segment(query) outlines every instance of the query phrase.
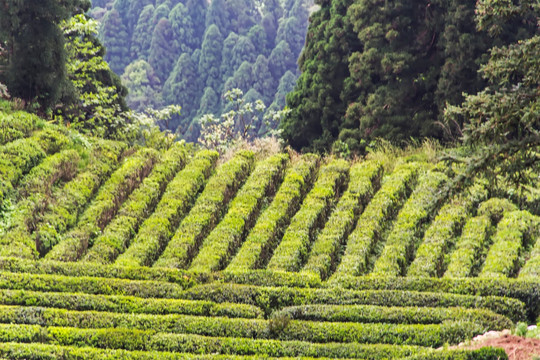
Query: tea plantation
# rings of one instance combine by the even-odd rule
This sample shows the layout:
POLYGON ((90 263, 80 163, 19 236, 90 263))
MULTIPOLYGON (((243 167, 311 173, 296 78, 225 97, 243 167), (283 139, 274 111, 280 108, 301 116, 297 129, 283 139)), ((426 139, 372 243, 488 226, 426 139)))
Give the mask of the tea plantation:
POLYGON ((502 349, 454 350, 448 348, 487 331, 513 328, 517 322, 535 323, 540 313, 540 218, 506 198, 489 198, 487 184, 478 181, 451 198, 441 198, 441 191, 453 175, 445 166, 425 161, 425 156, 410 156, 390 165, 383 160, 348 161, 311 155, 278 154, 259 159, 251 151, 239 151, 225 161, 214 151, 195 150, 179 142, 163 152, 148 148, 129 148, 123 143, 86 138, 74 132, 51 126, 26 113, 0 114, 0 359, 249 359, 261 358, 424 359, 505 359, 502 349))

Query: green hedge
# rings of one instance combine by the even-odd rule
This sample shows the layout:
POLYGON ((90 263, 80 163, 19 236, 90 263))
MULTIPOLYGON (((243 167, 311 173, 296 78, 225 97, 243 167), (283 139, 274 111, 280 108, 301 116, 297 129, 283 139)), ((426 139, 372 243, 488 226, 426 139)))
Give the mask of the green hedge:
POLYGON ((103 234, 98 237, 83 259, 85 261, 104 263, 110 263, 114 261, 119 254, 123 252, 128 245, 131 239, 137 232, 141 223, 154 209, 161 197, 167 185, 179 170, 184 167, 186 162, 187 152, 183 143, 175 143, 170 149, 163 154, 160 162, 155 166, 150 174, 144 179, 142 183, 129 197, 119 210, 117 215, 107 227, 103 230, 103 234))
POLYGON ((210 337, 188 334, 181 334, 161 333, 150 330, 135 330, 122 328, 110 329, 82 329, 63 327, 42 327, 34 325, 12 325, 0 324, 0 342, 33 342, 67 346, 89 346, 100 348, 151 351, 169 351, 181 353, 208 354, 253 355, 279 357, 316 356, 314 357, 381 359, 395 358, 428 352, 428 349, 416 346, 402 346, 379 344, 375 345, 351 343, 327 343, 323 344, 298 341, 259 340, 229 337, 210 337))
POLYGON ((307 262, 302 271, 318 273, 325 280, 334 269, 336 265, 339 261, 340 251, 357 220, 359 215, 363 210, 373 195, 379 188, 383 170, 382 164, 374 161, 370 161, 352 165, 350 172, 350 179, 347 190, 343 195, 333 211, 326 224, 314 243, 307 262))
MULTIPOLYGON (((17 360, 87 360, 95 359, 106 360, 227 360, 257 360, 261 358, 260 356, 242 356, 220 355, 206 355, 164 352, 151 352, 116 350, 105 350, 88 347, 74 347, 40 344, 0 343, 0 356, 4 356, 10 359, 17 360)), ((296 360, 324 360, 328 358, 295 357, 296 360)), ((294 358, 275 358, 265 357, 265 359, 272 360, 291 360, 294 358)))
POLYGON ((478 216, 489 216, 493 224, 498 223, 503 217, 505 213, 515 211, 519 208, 508 199, 495 198, 491 198, 481 203, 478 209, 478 216))
POLYGON ((274 194, 276 188, 282 180, 283 173, 289 158, 287 154, 278 154, 259 162, 256 167, 229 206, 228 212, 222 220, 203 241, 198 254, 191 262, 190 270, 198 272, 208 272, 221 270, 229 261, 235 251, 245 238, 245 234, 251 229, 259 214, 262 205, 267 195, 274 194))
POLYGON ((105 265, 92 263, 78 262, 38 261, 31 261, 13 258, 0 258, 0 269, 6 271, 17 273, 53 275, 62 275, 72 277, 94 277, 135 280, 147 280, 166 281, 174 283, 186 288, 198 283, 203 283, 211 280, 211 276, 204 274, 197 274, 175 269, 139 267, 127 267, 112 265, 105 265))
MULTIPOLYGON (((485 299, 492 297, 503 297, 507 298, 504 302, 511 307, 517 306, 515 314, 506 315, 515 322, 526 319, 525 310, 529 320, 534 322, 540 313, 540 282, 537 278, 533 281, 525 279, 521 280, 512 279, 474 278, 459 279, 449 278, 416 278, 402 277, 394 278, 356 277, 348 277, 344 276, 332 283, 326 283, 326 286, 339 286, 340 288, 360 290, 374 289, 385 290, 398 290, 445 293, 481 296, 485 299), (519 300, 522 304, 518 306, 514 300, 519 300)), ((496 312, 504 314, 494 308, 490 308, 496 312)))
POLYGON ((0 304, 7 305, 32 306, 62 308, 70 310, 87 311, 91 310, 124 313, 169 314, 178 314, 204 316, 221 316, 235 318, 260 318, 264 315, 261 309, 253 305, 226 303, 216 303, 202 300, 198 301, 175 299, 145 298, 130 296, 112 295, 98 295, 79 293, 41 292, 22 290, 0 290, 0 304))
POLYGON ((451 254, 447 270, 444 275, 444 277, 460 278, 473 276, 479 269, 483 261, 484 257, 482 253, 487 250, 489 243, 491 231, 491 221, 489 217, 483 215, 472 218, 467 221, 460 237, 456 245, 456 249, 451 254))
POLYGON ((446 321, 458 321, 473 322, 483 326, 487 330, 501 330, 513 327, 513 322, 506 317, 497 314, 491 311, 482 309, 466 309, 458 307, 441 308, 421 307, 396 307, 364 305, 305 305, 301 306, 286 307, 272 314, 273 318, 286 317, 297 320, 343 322, 380 323, 409 324, 440 324, 446 321))
MULTIPOLYGON (((200 285, 186 290, 178 296, 185 299, 200 300, 208 300, 216 302, 229 302, 251 304, 259 307, 269 314, 278 309, 285 307, 311 304, 358 305, 437 307, 460 307, 476 309, 486 309, 508 317, 516 322, 526 318, 525 304, 517 299, 493 296, 485 296, 463 295, 439 292, 430 292, 421 288, 417 291, 391 290, 347 290, 339 288, 317 289, 277 287, 259 287, 246 285, 226 284, 210 284, 206 285, 200 285)), ((376 277, 372 281, 377 282, 376 277)), ((361 284, 358 288, 362 288, 361 284)), ((534 305, 538 307, 538 303, 534 305)))
POLYGON ((433 213, 441 202, 440 187, 449 179, 442 173, 434 171, 430 171, 420 177, 418 186, 415 189, 398 214, 381 254, 375 262, 372 274, 376 276, 401 276, 406 274, 407 268, 413 258, 419 243, 418 239, 423 235, 424 224, 430 219, 433 213))
POLYGON ((93 294, 116 295, 135 295, 141 297, 172 298, 178 298, 182 290, 180 285, 165 282, 115 279, 108 278, 86 277, 72 277, 56 275, 45 275, 23 274, 0 272, 0 289, 28 290, 35 291, 79 292, 93 294))
POLYGON ((55 245, 61 240, 61 236, 69 229, 75 225, 79 215, 86 206, 104 180, 109 177, 118 165, 118 161, 126 147, 125 143, 103 140, 98 140, 93 143, 88 165, 86 169, 69 182, 55 194, 56 199, 55 206, 49 207, 44 214, 42 220, 35 225, 35 230, 33 234, 37 248, 41 255, 46 254, 55 245))
POLYGON ((508 356, 503 348, 495 348, 487 347, 476 350, 443 350, 431 352, 419 355, 403 358, 407 360, 507 360, 508 356))
POLYGON ((336 270, 335 276, 348 275, 356 275, 368 272, 369 259, 385 225, 386 221, 392 217, 404 201, 415 184, 420 167, 418 163, 408 163, 395 169, 393 173, 384 178, 381 188, 375 195, 359 218, 355 229, 350 235, 347 241, 344 254, 336 270))
POLYGON ((538 236, 535 241, 535 244, 530 254, 530 257, 522 268, 519 274, 519 278, 522 279, 530 278, 531 279, 540 279, 540 236, 538 236))
POLYGON ((0 119, 0 146, 12 141, 30 136, 32 132, 44 126, 44 121, 35 115, 22 111, 18 111, 11 114, 7 114, 3 113, 0 119))
POLYGON ((117 262, 126 266, 138 266, 142 264, 150 264, 158 255, 164 245, 168 242, 177 226, 188 211, 213 170, 218 157, 217 151, 198 151, 194 157, 180 173, 171 181, 152 215, 144 221, 131 244, 117 262))
POLYGON ((483 199, 487 196, 487 190, 482 184, 475 184, 459 197, 450 202, 441 208, 436 217, 427 230, 417 252, 414 260, 408 270, 407 276, 418 277, 422 276, 427 277, 439 277, 443 275, 445 266, 444 260, 447 252, 454 244, 455 235, 461 231, 462 227, 473 208, 483 199))
POLYGON ((291 320, 284 324, 277 324, 272 320, 193 316, 172 314, 164 315, 134 314, 125 314, 106 312, 84 311, 73 311, 51 308, 7 306, 1 305, 0 310, 0 322, 9 324, 13 323, 33 325, 90 328, 123 328, 183 334, 192 334, 223 337, 241 337, 259 339, 295 340, 314 342, 355 342, 369 344, 416 345, 431 347, 437 347, 447 343, 458 343, 483 332, 484 327, 468 322, 447 322, 437 325, 420 325, 341 323, 291 320))
POLYGON ((298 271, 307 259, 315 233, 319 229, 323 226, 327 218, 328 213, 340 194, 340 190, 348 178, 349 163, 343 160, 333 160, 320 169, 318 178, 314 185, 313 189, 308 193, 300 209, 294 216, 281 241, 270 260, 267 267, 269 270, 286 271, 298 271))
POLYGON ((305 193, 312 182, 316 171, 318 160, 316 156, 309 154, 301 157, 286 173, 284 180, 268 208, 262 213, 257 222, 238 252, 226 269, 228 271, 238 273, 252 269, 259 268, 267 263, 270 256, 294 214, 298 209, 305 193))
POLYGON ((53 261, 31 261, 13 258, 0 258, 0 270, 19 273, 61 275, 77 277, 83 276, 140 280, 151 280, 166 281, 178 284, 185 288, 198 284, 217 280, 217 281, 256 285, 302 287, 321 287, 321 279, 315 274, 306 274, 283 272, 273 272, 265 270, 253 270, 233 272, 228 271, 211 274, 199 274, 183 270, 168 268, 128 267, 113 265, 102 265, 93 263, 73 262, 69 263, 53 261))
POLYGON ((540 222, 538 218, 526 211, 513 211, 505 213, 502 219, 499 223, 493 239, 493 244, 490 248, 479 276, 484 278, 501 277, 509 277, 513 276, 518 272, 520 265, 520 257, 524 248, 528 247, 528 243, 531 237, 536 235, 540 229, 540 222))
POLYGON ((231 271, 227 270, 219 273, 213 274, 214 279, 219 281, 238 284, 242 284, 262 286, 269 286, 302 287, 314 288, 321 287, 322 283, 321 279, 318 274, 312 273, 304 273, 284 272, 264 270, 260 269, 261 270, 245 270, 231 271))
POLYGON ((151 170, 158 158, 158 154, 156 150, 144 148, 140 150, 132 156, 126 159, 121 167, 113 173, 100 190, 95 198, 86 209, 79 220, 77 225, 72 231, 65 235, 59 243, 44 257, 49 260, 66 261, 73 261, 80 258, 92 244, 96 234, 99 234, 116 214, 120 206, 133 190, 135 190, 151 170))
POLYGON ((39 141, 34 137, 25 139, 21 139, 11 142, 4 146, 0 147, 0 207, 7 196, 23 175, 27 173, 43 159, 46 155, 45 151, 41 148, 39 141))
MULTIPOLYGON (((254 154, 249 151, 239 151, 231 160, 219 167, 216 174, 211 178, 189 213, 183 220, 161 256, 153 266, 158 267, 187 268, 198 250, 201 243, 206 236, 219 222, 229 202, 247 178, 251 172, 254 160, 254 154)), ((121 256, 117 264, 123 264, 121 256)))
POLYGON ((0 237, 0 256, 11 256, 30 259, 35 259, 38 255, 35 241, 31 234, 35 225, 51 202, 52 198, 51 194, 53 186, 60 180, 66 181, 71 179, 77 172, 80 159, 78 152, 74 150, 64 150, 47 158, 31 170, 23 180, 19 186, 19 196, 23 198, 16 204, 7 233, 0 237))

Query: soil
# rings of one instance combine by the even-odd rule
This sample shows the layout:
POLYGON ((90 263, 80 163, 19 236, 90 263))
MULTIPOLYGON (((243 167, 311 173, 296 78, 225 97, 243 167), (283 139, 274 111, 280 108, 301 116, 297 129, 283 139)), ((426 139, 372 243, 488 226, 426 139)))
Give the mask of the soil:
POLYGON ((484 339, 478 341, 474 341, 471 343, 458 348, 476 349, 492 346, 492 347, 503 348, 509 356, 509 360, 531 360, 535 356, 540 356, 540 339, 525 338, 507 334, 499 337, 484 339))

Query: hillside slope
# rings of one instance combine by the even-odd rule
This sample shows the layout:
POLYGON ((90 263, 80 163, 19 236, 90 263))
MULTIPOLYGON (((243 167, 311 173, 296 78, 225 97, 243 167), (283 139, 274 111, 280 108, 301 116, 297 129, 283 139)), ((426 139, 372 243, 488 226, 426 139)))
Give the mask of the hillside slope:
POLYGON ((421 152, 407 157, 374 157, 355 162, 309 155, 277 154, 262 158, 247 150, 237 152, 228 161, 220 160, 217 153, 176 144, 164 152, 148 148, 128 148, 126 144, 83 137, 72 131, 54 127, 24 113, 0 114, 0 167, 3 205, 0 214, 0 355, 9 359, 188 359, 284 357, 315 358, 505 359, 500 350, 486 349, 474 351, 434 350, 446 344, 454 345, 489 330, 503 330, 520 321, 535 322, 540 312, 540 264, 539 217, 503 198, 490 198, 486 185, 479 181, 451 199, 440 199, 440 192, 453 173, 421 152))

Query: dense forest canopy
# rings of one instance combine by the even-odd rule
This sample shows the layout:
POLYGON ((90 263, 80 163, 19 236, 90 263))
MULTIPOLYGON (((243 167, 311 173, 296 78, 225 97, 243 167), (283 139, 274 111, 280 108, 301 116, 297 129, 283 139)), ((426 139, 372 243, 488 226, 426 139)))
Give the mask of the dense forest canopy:
MULTIPOLYGON (((312 16, 307 35, 306 47, 300 60, 302 74, 293 92, 287 96, 287 105, 293 110, 283 124, 285 138, 295 149, 328 150, 334 141, 339 140, 352 150, 362 150, 367 140, 382 137, 398 142, 420 137, 443 138, 446 134, 442 122, 446 104, 457 105, 463 101, 463 93, 474 93, 485 87, 487 82, 478 71, 489 58, 488 49, 531 37, 537 30, 538 8, 533 9, 534 2, 522 1, 519 6, 504 2, 503 8, 521 7, 532 10, 517 17, 507 17, 497 33, 482 31, 475 26, 475 2, 458 0, 448 1, 426 0, 422 1, 337 0, 318 2, 322 8, 312 16)), ((479 2, 480 6, 491 8, 500 6, 499 2, 479 2)), ((461 121, 451 126, 450 133, 464 125, 461 121)), ((506 11, 491 13, 492 18, 506 11)))
MULTIPOLYGON (((134 1, 114 0, 95 0, 90 14, 101 21, 100 37, 108 50, 105 58, 116 73, 122 76, 123 81, 129 90, 127 101, 130 107, 136 110, 143 110, 147 107, 159 108, 166 105, 175 104, 182 106, 182 114, 169 123, 169 129, 176 130, 187 139, 196 141, 200 127, 198 120, 202 115, 211 113, 218 116, 228 110, 224 93, 235 88, 242 90, 246 101, 262 100, 270 111, 285 107, 285 95, 292 89, 299 74, 297 60, 304 45, 309 15, 313 4, 312 0, 216 0, 209 2, 205 0, 138 0, 134 1)), ((262 121, 255 127, 255 132, 261 128, 262 121)))

